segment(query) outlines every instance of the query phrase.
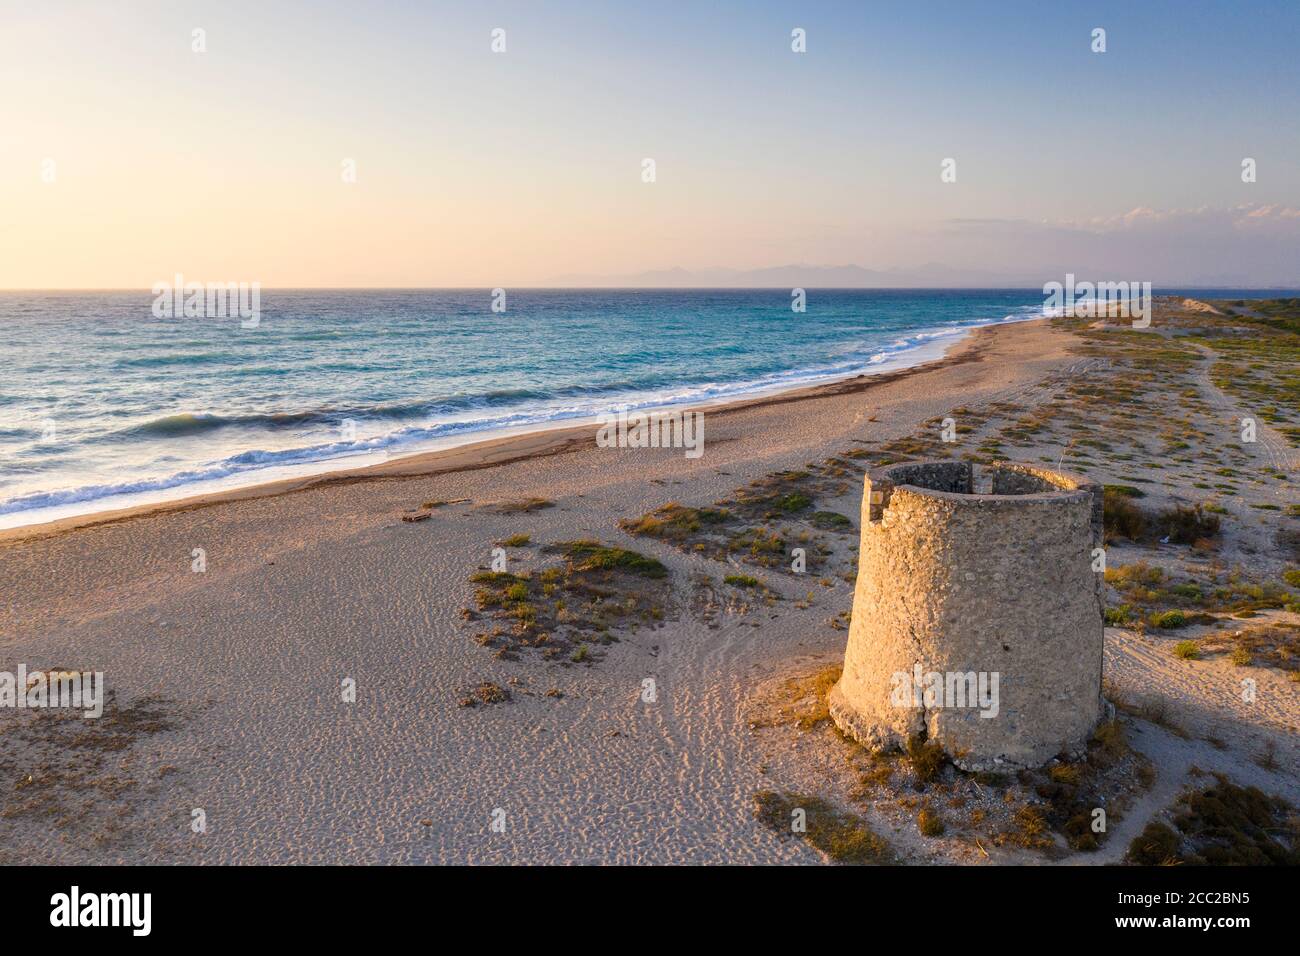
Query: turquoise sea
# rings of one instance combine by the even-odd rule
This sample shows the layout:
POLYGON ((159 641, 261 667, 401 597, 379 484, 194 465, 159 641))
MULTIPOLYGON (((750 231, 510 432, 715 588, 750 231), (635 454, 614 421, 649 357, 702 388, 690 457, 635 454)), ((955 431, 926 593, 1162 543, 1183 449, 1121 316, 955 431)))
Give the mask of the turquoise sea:
POLYGON ((607 411, 720 400, 908 365, 935 356, 969 327, 1042 315, 1040 290, 808 290, 806 312, 792 312, 790 290, 507 290, 504 313, 492 311, 492 290, 262 291, 260 323, 245 329, 237 318, 156 318, 150 292, 0 292, 0 527, 378 461, 401 454, 590 418, 607 411))

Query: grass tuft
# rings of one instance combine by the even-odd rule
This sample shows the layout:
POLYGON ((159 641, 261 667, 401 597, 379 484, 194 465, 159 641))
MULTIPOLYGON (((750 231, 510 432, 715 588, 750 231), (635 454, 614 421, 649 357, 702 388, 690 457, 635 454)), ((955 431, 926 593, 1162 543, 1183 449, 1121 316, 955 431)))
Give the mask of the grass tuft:
POLYGON ((1156 821, 1148 825, 1129 847, 1127 861, 1139 865, 1299 865, 1300 855, 1293 837, 1288 841, 1275 836, 1289 832, 1288 823, 1295 809, 1282 798, 1268 796, 1257 788, 1237 786, 1221 774, 1216 774, 1216 782, 1209 787, 1183 795, 1172 808, 1172 826, 1156 821))
POLYGON ((920 734, 909 737, 906 747, 907 756, 918 781, 927 782, 935 779, 947 760, 941 745, 937 742, 927 742, 920 734))
POLYGON ((871 829, 861 817, 838 809, 821 798, 793 793, 782 793, 768 790, 754 794, 754 815, 758 821, 777 833, 799 837, 833 861, 841 864, 882 865, 896 863, 895 855, 889 844, 871 829))
POLYGON ((594 570, 617 570, 652 578, 662 578, 667 576, 667 568, 658 560, 627 549, 606 546, 595 540, 576 540, 558 543, 545 549, 549 552, 559 552, 575 563, 575 569, 579 571, 594 570))

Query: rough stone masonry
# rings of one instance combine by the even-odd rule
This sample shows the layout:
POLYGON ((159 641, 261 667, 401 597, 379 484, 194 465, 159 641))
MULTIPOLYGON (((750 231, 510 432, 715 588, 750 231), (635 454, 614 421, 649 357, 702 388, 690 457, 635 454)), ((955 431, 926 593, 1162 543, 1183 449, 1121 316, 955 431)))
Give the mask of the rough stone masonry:
POLYGON ((1102 487, 1081 478, 1024 464, 1000 463, 982 469, 960 461, 927 461, 880 467, 868 473, 863 500, 859 568, 843 675, 830 694, 830 711, 839 728, 874 750, 903 747, 912 736, 939 743, 959 768, 975 770, 1040 766, 1056 755, 1081 753, 1102 712, 1102 575, 1095 569, 1094 549, 1102 546, 1102 487))

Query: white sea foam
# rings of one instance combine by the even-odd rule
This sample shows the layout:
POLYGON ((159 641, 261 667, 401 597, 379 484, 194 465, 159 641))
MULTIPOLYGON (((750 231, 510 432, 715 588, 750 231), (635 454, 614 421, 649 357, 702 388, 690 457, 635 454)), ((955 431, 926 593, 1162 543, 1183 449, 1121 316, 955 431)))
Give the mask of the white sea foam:
MULTIPOLYGON (((393 429, 380 422, 366 422, 364 407, 354 410, 362 425, 381 430, 349 440, 314 442, 286 449, 254 449, 164 475, 114 483, 101 483, 21 494, 0 502, 0 529, 75 515, 180 498, 214 491, 366 465, 393 457, 463 444, 499 436, 595 421, 601 414, 707 404, 757 396, 915 365, 938 358, 950 340, 981 326, 1039 318, 1044 314, 1041 307, 1027 306, 1002 318, 913 331, 883 347, 860 341, 834 351, 832 360, 813 367, 780 371, 739 382, 712 382, 586 397, 585 401, 540 400, 482 415, 486 402, 471 402, 459 412, 393 429)), ((226 423, 207 412, 167 416, 146 426, 159 435, 216 428, 226 423)), ((256 416, 266 421, 278 416, 256 416)))

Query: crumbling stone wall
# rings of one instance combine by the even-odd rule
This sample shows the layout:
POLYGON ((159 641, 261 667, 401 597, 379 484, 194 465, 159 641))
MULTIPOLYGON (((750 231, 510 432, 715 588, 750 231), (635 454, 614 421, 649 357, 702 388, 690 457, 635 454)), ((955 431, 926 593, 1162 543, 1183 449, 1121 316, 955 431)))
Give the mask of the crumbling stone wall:
POLYGON ((915 735, 940 743, 958 766, 971 770, 1038 766, 1060 753, 1080 753, 1102 712, 1102 579, 1094 567, 1093 549, 1102 544, 1102 488, 1084 479, 1028 465, 1005 463, 977 469, 967 462, 930 461, 872 469, 865 486, 857 583, 843 675, 830 694, 831 715, 845 732, 872 749, 900 747, 915 735))

